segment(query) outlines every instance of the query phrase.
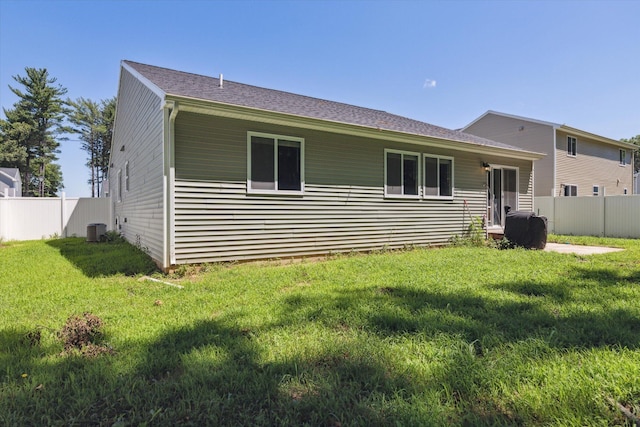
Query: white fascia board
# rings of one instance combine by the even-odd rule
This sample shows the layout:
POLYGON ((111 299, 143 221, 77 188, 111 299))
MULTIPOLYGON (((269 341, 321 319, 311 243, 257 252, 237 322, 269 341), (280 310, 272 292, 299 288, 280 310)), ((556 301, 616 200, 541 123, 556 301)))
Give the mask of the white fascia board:
POLYGON ((492 110, 488 110, 488 111, 461 129, 464 132, 468 128, 488 115, 493 115, 524 121, 552 127, 556 128, 563 125, 550 122, 519 116, 511 114, 503 113, 492 110))
POLYGON ((137 79, 143 83, 146 87, 163 100, 167 94, 161 88, 152 82, 147 78, 130 66, 124 61, 121 61, 121 67, 131 74, 137 79))
POLYGON ((260 109, 178 96, 167 94, 167 100, 175 99, 180 102, 180 111, 190 112, 274 124, 284 126, 290 126, 322 131, 326 131, 355 136, 434 147, 486 154, 491 154, 518 159, 535 161, 541 158, 546 154, 522 150, 488 146, 467 142, 401 132, 339 122, 312 118, 260 109))
POLYGON ((567 133, 572 136, 579 136, 585 138, 591 139, 599 142, 619 147, 633 150, 637 149, 638 146, 634 144, 615 140, 595 134, 589 132, 574 128, 564 125, 560 125, 557 129, 567 133))
POLYGON ((12 180, 13 182, 17 182, 18 180, 14 177, 8 174, 1 170, 0 169, 0 174, 1 174, 12 180))

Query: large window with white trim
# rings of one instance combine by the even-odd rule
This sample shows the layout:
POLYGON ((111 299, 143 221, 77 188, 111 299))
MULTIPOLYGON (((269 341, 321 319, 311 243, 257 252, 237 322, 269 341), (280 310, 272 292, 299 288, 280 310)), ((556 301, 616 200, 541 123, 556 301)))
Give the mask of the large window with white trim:
POLYGON ((418 153, 387 149, 385 152, 385 195, 393 197, 419 197, 419 189, 420 175, 419 161, 420 155, 418 153))
POLYGON ((304 139, 295 137, 249 132, 248 137, 248 167, 247 190, 251 192, 280 193, 301 193, 304 189, 304 139))
POLYGON ((424 198, 440 197, 445 198, 453 198, 453 157, 448 157, 425 154, 423 158, 424 172, 423 171, 424 181, 424 198))

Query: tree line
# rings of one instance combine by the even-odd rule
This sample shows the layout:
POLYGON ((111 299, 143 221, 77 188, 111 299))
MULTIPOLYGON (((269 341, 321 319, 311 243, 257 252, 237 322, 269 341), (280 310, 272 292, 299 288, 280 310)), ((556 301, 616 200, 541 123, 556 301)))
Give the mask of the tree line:
POLYGON ((101 197, 102 185, 107 176, 115 115, 115 98, 98 101, 82 98, 75 100, 63 99, 68 89, 57 83, 57 79, 50 76, 46 68, 34 68, 26 67, 24 76, 12 76, 19 86, 8 86, 18 99, 11 109, 3 109, 5 118, 0 120, 0 167, 19 168, 22 180, 23 196, 47 197, 54 196, 64 188, 60 165, 56 163, 60 152, 60 142, 68 139, 67 134, 77 135, 82 148, 87 154, 87 160, 85 164, 89 169, 91 192, 92 197, 101 197))
MULTIPOLYGON (((78 135, 81 147, 88 155, 86 165, 89 169, 91 192, 92 197, 101 197, 102 185, 107 177, 115 113, 116 97, 96 102, 81 97, 74 101, 62 97, 67 93, 67 89, 56 83, 57 79, 50 76, 46 68, 35 68, 25 67, 26 76, 13 76, 13 79, 24 88, 8 87, 18 98, 12 109, 4 109, 5 119, 0 119, 0 167, 12 167, 20 170, 23 187, 23 196, 54 196, 64 187, 61 169, 57 164, 60 142, 67 139, 65 135, 70 134, 78 135)), ((640 172, 640 148, 635 151, 634 170, 640 172)), ((631 138, 620 140, 640 146, 640 134, 631 138)))

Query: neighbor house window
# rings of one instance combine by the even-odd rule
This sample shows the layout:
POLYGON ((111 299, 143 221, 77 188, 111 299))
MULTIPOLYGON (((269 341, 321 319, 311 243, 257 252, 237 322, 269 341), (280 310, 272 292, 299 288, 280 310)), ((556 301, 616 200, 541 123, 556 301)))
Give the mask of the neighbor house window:
POLYGON ((390 196, 403 196, 418 197, 419 183, 419 153, 406 152, 394 150, 385 150, 385 195, 390 196))
POLYGON ((593 188, 593 196, 599 196, 600 194, 600 187, 598 185, 594 185, 593 188))
POLYGON ((621 149, 620 151, 619 149, 619 162, 620 166, 624 166, 627 164, 626 157, 626 150, 621 149))
POLYGON ((574 197, 577 196, 577 186, 575 185, 565 185, 564 188, 564 196, 570 197, 574 197))
POLYGON ((424 197, 443 197, 448 198, 453 197, 453 158, 440 156, 427 155, 425 154, 423 159, 424 169, 424 197))
POLYGON ((567 154, 570 156, 576 156, 577 150, 577 139, 574 137, 568 136, 567 139, 567 154))
POLYGON ((248 191, 263 192, 284 192, 301 193, 304 189, 304 140, 300 138, 250 132, 248 132, 248 180, 247 185, 248 191))
POLYGON ((128 160, 125 164, 125 172, 124 177, 125 187, 125 191, 127 191, 128 192, 130 188, 129 185, 129 163, 128 160))
POLYGON ((118 182, 118 191, 117 196, 118 202, 121 202, 122 200, 122 169, 118 170, 117 178, 118 182))

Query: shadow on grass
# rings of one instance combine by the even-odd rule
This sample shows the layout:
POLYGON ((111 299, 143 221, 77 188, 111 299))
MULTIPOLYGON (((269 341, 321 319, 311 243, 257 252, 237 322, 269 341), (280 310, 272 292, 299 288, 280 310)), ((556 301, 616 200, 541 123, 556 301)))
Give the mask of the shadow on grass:
MULTIPOLYGON (((22 424, 45 425, 60 423, 67 425, 149 425, 307 425, 330 426, 348 425, 385 426, 395 423, 428 425, 444 423, 445 419, 424 412, 438 407, 439 401, 421 401, 427 408, 408 404, 412 395, 417 395, 416 386, 404 370, 396 369, 392 360, 362 350, 359 342, 342 340, 310 354, 302 352, 264 362, 263 355, 266 350, 258 341, 259 333, 239 328, 233 318, 218 320, 200 321, 191 326, 167 331, 140 350, 138 361, 129 372, 116 372, 110 356, 95 358, 49 356, 46 364, 42 362, 42 352, 37 348, 23 349, 20 359, 6 360, 12 364, 1 386, 10 392, 12 399, 0 404, 0 425, 22 424), (393 407, 392 398, 407 405, 393 407), (29 378, 21 377, 20 372, 29 372, 29 378)), ((448 367, 439 377, 433 379, 435 385, 449 377, 448 367)), ((17 343, 17 336, 11 331, 10 340, 17 343)))
POLYGON ((341 328, 344 320, 365 329, 372 329, 382 335, 393 335, 407 333, 421 333, 432 336, 442 333, 459 335, 469 342, 477 341, 485 347, 506 343, 513 343, 532 338, 542 339, 555 348, 594 348, 606 346, 617 346, 635 349, 640 348, 640 319, 634 311, 623 309, 608 309, 586 305, 582 309, 570 308, 571 290, 557 291, 558 285, 547 286, 537 283, 524 282, 516 284, 498 284, 495 288, 507 290, 521 298, 507 298, 498 294, 494 297, 454 293, 438 293, 423 289, 415 289, 401 286, 362 290, 345 290, 333 298, 291 295, 284 299, 283 325, 309 321, 322 322, 330 327, 341 328), (566 302, 566 306, 557 304, 558 301, 566 302))
POLYGON ((617 286, 621 284, 625 285, 630 284, 634 284, 640 287, 640 268, 628 274, 626 274, 620 270, 610 269, 595 269, 575 268, 570 276, 576 280, 584 280, 596 282, 600 286, 617 286))
POLYGON ((66 258, 88 277, 102 277, 120 274, 131 276, 151 273, 157 270, 156 265, 147 254, 125 241, 101 243, 86 242, 84 238, 65 238, 46 241, 47 244, 59 250, 60 254, 66 258))

